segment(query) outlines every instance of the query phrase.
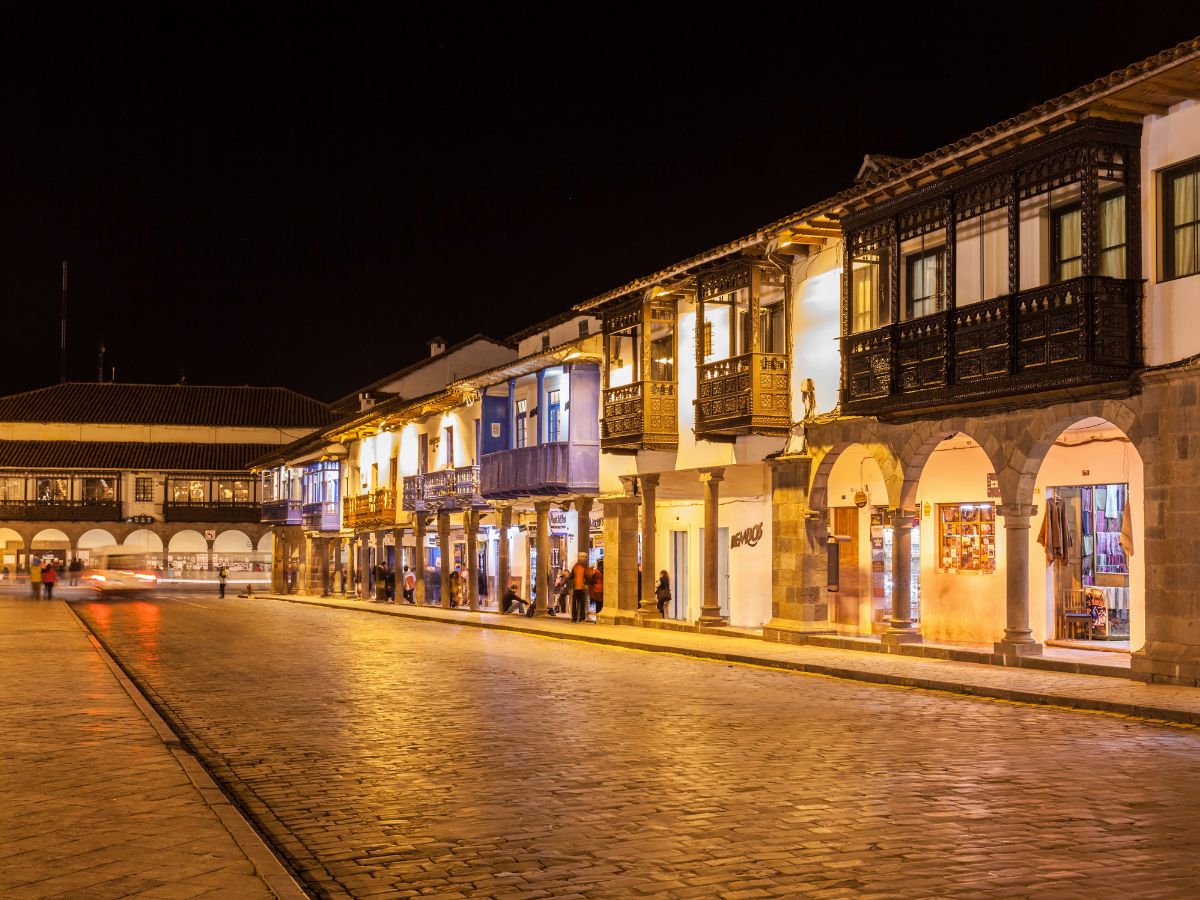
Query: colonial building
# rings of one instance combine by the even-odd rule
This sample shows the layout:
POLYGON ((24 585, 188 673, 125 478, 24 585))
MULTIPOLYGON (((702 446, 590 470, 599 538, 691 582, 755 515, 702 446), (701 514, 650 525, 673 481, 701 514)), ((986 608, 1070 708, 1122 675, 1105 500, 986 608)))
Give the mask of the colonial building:
POLYGON ((247 465, 269 449, 329 423, 333 417, 322 403, 281 388, 95 383, 70 383, 0 398, 0 542, 3 546, 3 564, 12 572, 24 571, 33 557, 85 561, 111 548, 145 555, 147 564, 162 571, 164 578, 206 581, 220 564, 229 564, 236 578, 265 579, 270 550, 270 533, 259 524, 259 496, 256 482, 247 476, 247 465))

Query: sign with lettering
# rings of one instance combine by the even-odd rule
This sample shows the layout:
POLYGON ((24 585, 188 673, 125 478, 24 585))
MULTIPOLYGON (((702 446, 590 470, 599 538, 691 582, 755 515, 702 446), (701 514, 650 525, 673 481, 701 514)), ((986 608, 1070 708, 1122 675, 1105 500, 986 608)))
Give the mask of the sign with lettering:
POLYGON ((730 545, 731 549, 743 546, 755 547, 761 539, 763 532, 763 522, 754 525, 732 535, 730 539, 730 545))
POLYGON ((1000 498, 1000 493, 997 475, 993 473, 988 473, 986 484, 988 498, 1000 498))
POLYGON ((549 529, 551 534, 564 535, 569 533, 567 517, 567 512, 563 510, 555 510, 553 509, 548 511, 549 529))

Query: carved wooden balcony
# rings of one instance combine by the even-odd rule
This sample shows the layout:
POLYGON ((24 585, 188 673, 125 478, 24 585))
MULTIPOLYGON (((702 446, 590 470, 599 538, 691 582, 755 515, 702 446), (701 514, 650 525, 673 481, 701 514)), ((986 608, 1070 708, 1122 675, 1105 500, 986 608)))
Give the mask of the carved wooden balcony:
POLYGON ((389 489, 380 489, 373 492, 343 498, 343 525, 349 528, 362 529, 391 527, 396 521, 395 492, 389 489))
POLYGON ((164 521, 169 522, 255 523, 260 521, 261 508, 257 502, 217 502, 168 502, 163 505, 164 521))
POLYGON ((702 365, 697 370, 696 431, 697 437, 732 436, 751 434, 787 435, 791 426, 790 385, 790 364, 786 354, 754 352, 702 365))
POLYGON ((565 442, 556 442, 501 451, 484 455, 482 467, 482 496, 488 500, 580 493, 597 493, 599 489, 599 449, 594 443, 582 445, 565 442))
POLYGON ((910 321, 843 338, 843 414, 878 415, 945 406, 988 402, 1029 393, 1124 381, 1140 366, 1141 282, 1096 276, 1085 276, 949 310, 910 321))
POLYGON ((122 517, 120 500, 70 500, 18 501, 0 501, 0 519, 17 520, 97 521, 120 522, 122 517))
POLYGON ((305 529, 326 532, 337 532, 341 526, 341 521, 339 513, 339 505, 335 500, 304 504, 301 508, 301 523, 305 529))
POLYGON ((299 525, 302 521, 300 500, 280 499, 276 500, 263 501, 261 509, 260 522, 264 524, 291 525, 299 525))
POLYGON ((423 475, 406 476, 402 480, 402 510, 410 512, 419 511, 424 511, 425 507, 423 488, 423 475))
POLYGON ((429 510, 448 509, 465 509, 475 506, 482 506, 486 504, 480 493, 480 467, 476 465, 429 472, 422 476, 422 493, 424 508, 429 510))
POLYGON ((678 444, 678 416, 677 387, 674 381, 642 381, 607 389, 604 393, 604 411, 601 443, 604 450, 655 450, 674 451, 678 444))

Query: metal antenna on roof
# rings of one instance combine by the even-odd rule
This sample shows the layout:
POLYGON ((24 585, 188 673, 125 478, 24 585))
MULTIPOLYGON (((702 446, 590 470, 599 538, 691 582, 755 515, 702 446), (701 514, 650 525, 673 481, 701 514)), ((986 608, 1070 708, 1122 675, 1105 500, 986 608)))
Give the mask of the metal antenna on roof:
POLYGON ((64 260, 62 264, 61 297, 60 338, 60 384, 64 384, 66 380, 66 336, 67 332, 66 317, 68 278, 68 263, 64 260))

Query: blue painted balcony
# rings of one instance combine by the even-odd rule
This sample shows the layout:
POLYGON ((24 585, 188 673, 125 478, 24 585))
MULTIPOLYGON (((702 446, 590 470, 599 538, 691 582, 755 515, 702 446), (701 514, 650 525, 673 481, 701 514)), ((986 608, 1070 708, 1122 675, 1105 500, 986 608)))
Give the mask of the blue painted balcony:
POLYGON ((301 523, 306 530, 312 530, 324 532, 338 532, 342 524, 337 500, 304 504, 301 508, 301 523))
POLYGON ((297 500, 279 499, 262 502, 260 521, 263 524, 286 525, 301 525, 301 503, 297 500))
POLYGON ((594 494, 599 492, 599 447, 595 444, 559 442, 505 450, 483 456, 481 493, 486 500, 507 499, 541 495, 582 494, 594 494))

